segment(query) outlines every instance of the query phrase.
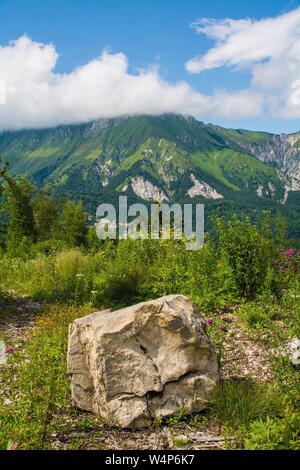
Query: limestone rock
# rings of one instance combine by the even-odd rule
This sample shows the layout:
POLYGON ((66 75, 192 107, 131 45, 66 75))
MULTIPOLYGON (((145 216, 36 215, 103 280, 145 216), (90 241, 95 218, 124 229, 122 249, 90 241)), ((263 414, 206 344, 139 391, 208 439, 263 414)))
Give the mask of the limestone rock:
POLYGON ((271 351, 277 358, 279 355, 283 356, 288 357, 292 364, 296 366, 300 366, 300 339, 298 338, 294 338, 289 342, 288 342, 284 347, 271 350, 271 351))
POLYGON ((192 187, 188 189, 187 194, 192 198, 198 195, 202 196, 206 198, 215 199, 219 199, 224 197, 224 196, 220 194, 211 186, 207 183, 203 181, 201 182, 197 180, 193 174, 191 174, 190 178, 193 183, 192 187))
POLYGON ((153 185, 150 181, 144 180, 144 178, 140 176, 131 179, 131 185, 133 190, 136 195, 145 200, 155 200, 161 202, 165 200, 168 201, 169 197, 165 194, 163 190, 160 190, 157 186, 153 185))
POLYGON ((114 419, 121 427, 143 427, 151 424, 151 420, 155 415, 166 416, 177 414, 184 409, 185 414, 205 409, 210 393, 218 380, 218 370, 215 349, 207 334, 207 325, 193 304, 187 297, 180 295, 170 295, 158 299, 142 303, 113 312, 108 310, 94 313, 74 321, 69 328, 68 361, 68 371, 71 377, 72 395, 73 404, 81 409, 95 412, 103 417, 114 419))

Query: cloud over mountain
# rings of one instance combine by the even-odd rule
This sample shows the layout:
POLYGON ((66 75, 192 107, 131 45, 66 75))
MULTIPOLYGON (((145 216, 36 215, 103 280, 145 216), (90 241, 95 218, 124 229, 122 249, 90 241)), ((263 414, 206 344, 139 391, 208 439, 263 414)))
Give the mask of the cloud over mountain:
POLYGON ((195 56, 184 65, 190 73, 200 73, 206 70, 229 66, 236 75, 241 69, 250 71, 249 87, 235 90, 215 89, 212 95, 206 95, 194 89, 185 81, 170 83, 162 78, 156 65, 133 73, 129 72, 128 59, 123 52, 115 53, 104 50, 100 56, 66 74, 57 73, 55 69, 59 55, 53 43, 45 44, 36 42, 25 35, 5 46, 0 46, 0 68, 1 72, 0 99, 3 94, 3 84, 6 91, 6 104, 0 104, 0 130, 36 127, 48 127, 57 125, 84 122, 101 117, 110 117, 135 114, 160 114, 168 112, 191 114, 201 119, 232 118, 250 118, 269 114, 283 118, 300 118, 300 8, 276 17, 258 20, 248 19, 201 19, 191 24, 199 34, 203 34, 215 41, 215 45, 202 56, 195 56))
POLYGON ((242 90, 235 93, 217 92, 212 96, 206 96, 192 89, 190 85, 184 81, 172 84, 162 80, 157 67, 150 67, 146 70, 141 70, 134 74, 128 72, 128 58, 122 53, 110 53, 106 50, 97 58, 67 74, 60 74, 55 72, 56 63, 59 56, 53 44, 44 44, 36 42, 25 35, 17 40, 10 42, 8 46, 0 47, 0 63, 1 77, 6 87, 6 104, 0 106, 0 129, 15 129, 35 127, 43 127, 82 122, 101 117, 114 117, 119 115, 140 113, 151 114, 159 114, 167 112, 176 112, 201 116, 224 116, 251 117, 261 113, 261 94, 242 90))

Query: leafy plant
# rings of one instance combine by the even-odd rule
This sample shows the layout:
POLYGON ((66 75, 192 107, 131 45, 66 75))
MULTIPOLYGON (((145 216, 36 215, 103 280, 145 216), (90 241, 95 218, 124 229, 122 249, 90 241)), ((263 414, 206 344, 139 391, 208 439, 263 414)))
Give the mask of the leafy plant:
POLYGON ((263 231, 258 229, 257 226, 251 224, 248 218, 244 221, 239 220, 235 215, 232 220, 227 223, 222 219, 216 219, 215 223, 220 235, 219 242, 222 255, 227 260, 230 267, 238 289, 239 294, 248 297, 250 297, 260 292, 263 288, 266 278, 268 269, 268 265, 266 261, 270 258, 270 254, 272 247, 272 239, 265 235, 263 231))

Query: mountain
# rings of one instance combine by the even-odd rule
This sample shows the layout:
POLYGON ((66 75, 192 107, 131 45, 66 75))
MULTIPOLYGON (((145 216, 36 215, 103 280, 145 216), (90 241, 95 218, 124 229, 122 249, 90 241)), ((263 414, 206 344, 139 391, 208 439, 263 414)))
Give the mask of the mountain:
POLYGON ((130 202, 146 201, 150 203, 155 200, 170 202, 204 202, 209 213, 230 215, 234 212, 251 215, 255 220, 268 208, 275 213, 284 213, 290 223, 289 231, 294 236, 300 233, 300 133, 288 135, 278 135, 262 132, 228 129, 198 121, 194 117, 171 114, 158 116, 141 115, 111 119, 99 119, 82 125, 59 126, 55 128, 1 132, 0 137, 0 153, 4 160, 10 160, 12 174, 26 174, 41 187, 45 187, 49 191, 55 191, 58 197, 65 196, 77 200, 83 200, 88 214, 94 214, 97 206, 102 202, 116 203, 119 195, 127 195, 130 202))

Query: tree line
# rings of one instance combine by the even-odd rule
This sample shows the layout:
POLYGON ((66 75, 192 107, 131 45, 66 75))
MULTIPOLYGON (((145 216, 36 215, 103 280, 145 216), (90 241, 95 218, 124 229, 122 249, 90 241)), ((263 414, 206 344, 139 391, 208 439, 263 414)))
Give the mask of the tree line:
POLYGON ((58 202, 53 194, 47 194, 43 189, 39 189, 29 181, 28 177, 14 176, 9 172, 9 162, 3 164, 0 156, 0 232, 2 243, 8 251, 16 251, 21 244, 31 244, 48 240, 55 238, 63 241, 69 246, 79 246, 87 244, 88 229, 85 222, 85 217, 82 202, 77 203, 64 198, 58 202))

